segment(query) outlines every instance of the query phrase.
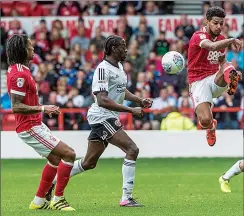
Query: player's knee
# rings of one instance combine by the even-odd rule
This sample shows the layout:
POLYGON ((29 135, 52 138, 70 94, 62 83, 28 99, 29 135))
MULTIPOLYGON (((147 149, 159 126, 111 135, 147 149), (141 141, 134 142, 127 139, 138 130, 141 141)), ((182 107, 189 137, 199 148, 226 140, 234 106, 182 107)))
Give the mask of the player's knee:
POLYGON ((136 159, 139 153, 139 148, 132 142, 130 145, 130 146, 127 152, 126 151, 127 155, 131 156, 131 157, 136 159))
POLYGON ((64 157, 63 158, 65 161, 70 162, 74 162, 76 157, 76 155, 75 151, 71 148, 69 148, 65 153, 64 157))
POLYGON ((239 166, 242 172, 244 172, 244 160, 240 160, 239 163, 240 161, 239 166))
POLYGON ((207 128, 209 127, 212 122, 212 117, 208 116, 204 116, 200 118, 200 123, 202 127, 207 128))

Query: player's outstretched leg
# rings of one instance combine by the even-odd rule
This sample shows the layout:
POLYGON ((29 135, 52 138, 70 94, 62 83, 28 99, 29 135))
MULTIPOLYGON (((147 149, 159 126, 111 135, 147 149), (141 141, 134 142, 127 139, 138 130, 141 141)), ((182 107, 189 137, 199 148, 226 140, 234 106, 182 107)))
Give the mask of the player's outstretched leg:
MULTIPOLYGON (((64 191, 69 181, 70 177, 70 173, 73 167, 73 164, 76 156, 75 153, 72 148, 71 148, 67 145, 61 141, 60 141, 58 145, 53 149, 52 154, 59 156, 61 159, 57 169, 57 183, 56 187, 55 194, 50 204, 50 208, 55 210, 70 211, 74 211, 75 209, 71 207, 64 197, 64 191)), ((51 183, 45 192, 46 195, 46 193, 51 186, 53 184, 51 183)))
POLYGON ((231 192, 230 185, 229 186, 230 179, 234 176, 238 175, 239 173, 244 172, 244 160, 240 160, 238 161, 225 173, 219 178, 220 187, 222 192, 231 192))
POLYGON ((122 186, 123 192, 122 197, 120 201, 120 206, 125 207, 140 207, 144 206, 140 204, 132 197, 132 192, 134 187, 135 179, 135 175, 136 161, 139 151, 138 147, 136 145, 132 140, 123 130, 118 130, 110 140, 108 141, 112 144, 118 147, 126 153, 126 156, 123 163, 122 167, 123 183, 123 188, 122 186))
POLYGON ((45 199, 45 194, 52 184, 52 182, 57 172, 58 165, 60 161, 60 158, 56 156, 51 153, 48 157, 48 162, 45 166, 42 172, 42 174, 40 182, 36 195, 31 203, 30 202, 29 209, 35 210, 36 209, 50 209, 49 204, 50 203, 46 200, 45 199))
POLYGON ((205 102, 198 105, 195 112, 196 112, 199 122, 200 125, 202 129, 206 129, 206 135, 207 141, 209 146, 214 146, 216 142, 216 135, 217 121, 214 119, 213 118, 211 109, 211 105, 209 102, 205 102))

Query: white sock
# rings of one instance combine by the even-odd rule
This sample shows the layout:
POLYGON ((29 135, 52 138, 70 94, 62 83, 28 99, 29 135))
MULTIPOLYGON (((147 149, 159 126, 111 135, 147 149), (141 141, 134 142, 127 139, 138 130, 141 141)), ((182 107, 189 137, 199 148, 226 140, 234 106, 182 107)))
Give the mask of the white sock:
POLYGON ((132 191, 134 187, 135 174, 136 162, 136 161, 125 159, 124 158, 123 167, 122 165, 123 182, 123 190, 122 201, 127 200, 132 197, 132 191))
POLYGON ((44 204, 45 200, 45 198, 41 198, 37 196, 35 196, 33 201, 35 205, 39 205, 39 206, 44 204))
POLYGON ((55 196, 55 194, 52 200, 56 202, 60 199, 60 196, 55 196))
POLYGON ((240 174, 238 173, 241 173, 240 164, 241 160, 237 161, 222 177, 226 180, 230 180, 233 176, 240 174))
MULTIPOLYGON (((72 169, 70 175, 70 177, 74 176, 80 173, 86 171, 82 168, 81 164, 83 160, 83 158, 80 159, 75 161, 72 169)), ((56 184, 57 179, 57 175, 56 175, 53 181, 53 184, 56 184)))

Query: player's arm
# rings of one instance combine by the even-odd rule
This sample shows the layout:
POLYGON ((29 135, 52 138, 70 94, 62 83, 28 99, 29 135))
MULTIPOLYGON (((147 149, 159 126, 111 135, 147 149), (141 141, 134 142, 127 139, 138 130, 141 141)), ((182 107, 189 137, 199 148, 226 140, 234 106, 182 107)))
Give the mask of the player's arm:
POLYGON ((12 109, 13 113, 26 114, 33 114, 38 113, 42 111, 42 107, 40 106, 29 106, 22 103, 22 102, 24 98, 24 96, 16 94, 11 93, 11 95, 12 109))
POLYGON ((131 101, 136 103, 145 108, 150 108, 152 105, 152 100, 149 98, 144 98, 144 99, 137 96, 133 94, 129 91, 126 88, 125 95, 125 100, 131 101))
POLYGON ((214 42, 208 39, 202 40, 199 45, 200 45, 201 48, 204 48, 211 51, 217 51, 227 48, 230 44, 234 44, 238 50, 240 49, 241 45, 242 44, 240 40, 233 38, 229 38, 231 39, 224 39, 220 41, 216 41, 214 42))
POLYGON ((119 104, 115 102, 108 97, 108 92, 102 91, 104 92, 99 92, 96 94, 97 98, 97 102, 99 106, 107 109, 112 111, 123 112, 128 112, 132 113, 133 108, 127 107, 119 104))

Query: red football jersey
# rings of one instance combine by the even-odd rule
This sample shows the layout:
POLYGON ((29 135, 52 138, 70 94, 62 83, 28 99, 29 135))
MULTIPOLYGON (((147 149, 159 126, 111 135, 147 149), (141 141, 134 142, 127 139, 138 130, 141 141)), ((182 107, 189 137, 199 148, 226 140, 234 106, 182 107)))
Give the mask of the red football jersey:
MULTIPOLYGON (((7 76, 7 82, 8 92, 11 98, 11 94, 15 94, 20 95, 24 97, 22 103, 26 105, 32 106, 36 106, 40 105, 39 102, 38 92, 37 89, 36 84, 34 80, 28 67, 25 66, 20 64, 13 64, 15 65, 11 65, 8 69, 7 76)), ((41 113, 37 113, 35 114, 15 114, 16 129, 17 133, 24 132, 22 131, 27 131, 33 127, 34 126, 41 125, 41 113)))
POLYGON ((204 41, 208 40, 215 41, 219 41, 225 39, 224 35, 220 35, 215 38, 215 40, 211 38, 211 37, 206 31, 205 27, 200 30, 195 32, 192 37, 189 44, 188 53, 188 79, 190 84, 196 81, 198 81, 204 79, 204 78, 214 74, 218 71, 219 67, 219 65, 218 58, 225 53, 225 49, 217 51, 210 51, 201 47, 201 45, 204 41))

